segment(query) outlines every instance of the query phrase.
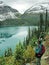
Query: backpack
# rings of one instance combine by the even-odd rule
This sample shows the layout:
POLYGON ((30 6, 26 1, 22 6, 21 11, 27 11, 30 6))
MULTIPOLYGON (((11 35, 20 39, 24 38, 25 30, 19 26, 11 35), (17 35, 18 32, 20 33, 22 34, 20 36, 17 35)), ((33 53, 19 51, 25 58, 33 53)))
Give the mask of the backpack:
POLYGON ((41 53, 39 53, 43 55, 45 52, 45 47, 46 46, 42 45, 41 53))
POLYGON ((38 58, 43 57, 41 56, 45 53, 45 49, 44 45, 42 45, 41 50, 39 53, 36 53, 36 57, 38 58))

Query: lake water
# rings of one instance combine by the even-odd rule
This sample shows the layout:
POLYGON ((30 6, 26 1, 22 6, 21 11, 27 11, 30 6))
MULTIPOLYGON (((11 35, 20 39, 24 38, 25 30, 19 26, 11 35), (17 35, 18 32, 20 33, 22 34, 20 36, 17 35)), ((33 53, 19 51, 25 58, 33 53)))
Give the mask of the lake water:
MULTIPOLYGON (((8 48, 12 48, 12 50, 15 50, 16 46, 17 43, 18 45, 19 41, 23 42, 24 38, 27 36, 28 32, 28 30, 29 26, 17 26, 15 27, 1 27, 0 30, 0 56, 4 54, 4 51, 8 48)), ((30 26, 31 29, 37 28, 37 26, 30 26)))

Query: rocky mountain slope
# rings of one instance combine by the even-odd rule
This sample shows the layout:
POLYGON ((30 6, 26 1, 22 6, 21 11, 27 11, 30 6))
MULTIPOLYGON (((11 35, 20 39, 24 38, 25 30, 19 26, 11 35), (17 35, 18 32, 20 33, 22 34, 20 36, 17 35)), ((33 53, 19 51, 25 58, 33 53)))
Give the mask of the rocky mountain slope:
POLYGON ((47 18, 49 22, 49 2, 47 2, 43 1, 45 2, 40 3, 42 2, 38 3, 34 4, 34 5, 27 10, 26 10, 22 16, 23 20, 29 25, 37 25, 39 23, 40 19, 40 13, 44 14, 43 15, 43 19, 45 22, 46 13, 46 9, 48 13, 48 17, 47 18))
POLYGON ((41 3, 37 3, 35 4, 27 10, 26 9, 25 13, 38 13, 45 12, 47 8, 48 12, 49 12, 49 2, 39 2, 41 3))
MULTIPOLYGON (((24 14, 21 15, 16 9, 14 9, 9 6, 3 3, 2 1, 0 1, 0 24, 2 26, 3 25, 3 26, 11 26, 11 25, 14 25, 15 26, 15 25, 26 25, 27 26, 30 25, 31 26, 31 25, 38 25, 40 21, 40 13, 42 13, 43 14, 43 19, 45 21, 45 17, 46 17, 46 9, 48 13, 47 20, 48 20, 48 22, 49 22, 49 2, 45 2, 45 1, 41 3, 42 2, 34 4, 34 5, 24 12, 24 14)), ((48 24, 49 24, 49 23, 48 24)))
POLYGON ((9 6, 5 4, 3 3, 5 2, 0 1, 0 21, 2 21, 8 19, 15 19, 19 17, 17 15, 21 14, 17 11, 17 10, 12 8, 9 6))

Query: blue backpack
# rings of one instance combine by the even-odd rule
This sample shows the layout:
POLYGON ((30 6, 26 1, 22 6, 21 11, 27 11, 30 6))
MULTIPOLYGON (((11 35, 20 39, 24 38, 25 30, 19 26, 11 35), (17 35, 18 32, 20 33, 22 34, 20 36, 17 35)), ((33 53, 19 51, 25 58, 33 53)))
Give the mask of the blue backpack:
POLYGON ((36 47, 36 51, 35 54, 37 58, 39 58, 44 54, 45 50, 45 49, 44 45, 39 46, 37 49, 36 47))

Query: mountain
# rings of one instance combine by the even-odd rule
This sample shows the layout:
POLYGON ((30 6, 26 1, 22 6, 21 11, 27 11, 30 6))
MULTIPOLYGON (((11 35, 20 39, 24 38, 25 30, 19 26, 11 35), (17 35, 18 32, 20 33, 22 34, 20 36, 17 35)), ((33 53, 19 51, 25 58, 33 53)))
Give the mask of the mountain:
POLYGON ((39 2, 41 3, 37 3, 35 4, 27 10, 26 9, 25 13, 36 13, 45 12, 47 8, 48 12, 49 10, 49 2, 39 2))
POLYGON ((19 10, 14 9, 11 7, 7 5, 2 1, 0 1, 0 27, 3 26, 14 26, 18 25, 16 26, 21 25, 24 23, 20 22, 21 18, 21 14, 17 11, 19 10))
POLYGON ((46 14, 46 10, 47 8, 48 16, 47 18, 49 22, 49 2, 45 2, 45 1, 41 3, 42 2, 38 3, 34 4, 34 5, 25 11, 24 14, 21 15, 17 10, 12 8, 9 6, 5 4, 3 3, 5 2, 0 1, 0 26, 17 26, 21 25, 22 27, 22 25, 29 26, 34 25, 38 25, 40 21, 40 13, 44 14, 43 15, 43 20, 45 21, 46 14))
POLYGON ((3 3, 5 2, 1 1, 0 2, 0 21, 2 21, 8 19, 15 19, 19 17, 17 15, 21 14, 15 9, 14 9, 11 7, 3 3))
POLYGON ((26 25, 38 25, 38 24, 40 20, 40 13, 44 14, 43 15, 43 19, 45 22, 46 12, 46 8, 48 13, 48 18, 47 18, 49 22, 49 2, 41 2, 43 3, 39 2, 41 3, 37 3, 33 5, 33 6, 26 10, 22 16, 22 18, 24 21, 26 25))

